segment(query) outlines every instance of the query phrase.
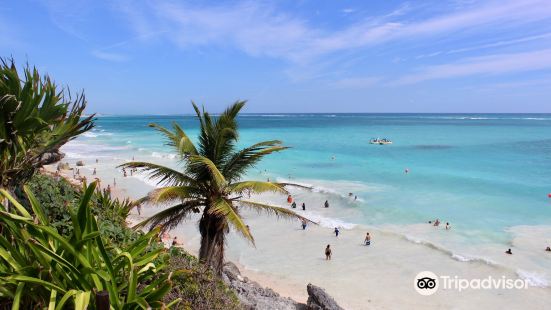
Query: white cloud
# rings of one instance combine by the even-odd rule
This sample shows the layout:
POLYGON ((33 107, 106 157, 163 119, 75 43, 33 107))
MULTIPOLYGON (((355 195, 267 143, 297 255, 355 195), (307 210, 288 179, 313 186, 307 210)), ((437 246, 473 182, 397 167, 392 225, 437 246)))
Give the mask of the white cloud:
POLYGON ((445 79, 478 75, 488 75, 507 74, 551 69, 551 49, 544 49, 535 51, 505 54, 499 54, 480 57, 468 58, 454 63, 430 66, 423 68, 416 73, 406 75, 400 78, 393 84, 400 85, 417 83, 429 80, 445 79))
POLYGON ((128 56, 122 54, 109 52, 104 51, 100 50, 94 50, 96 51, 92 51, 92 55, 97 58, 100 59, 108 61, 119 62, 123 62, 129 60, 128 56))
POLYGON ((308 21, 290 14, 277 11, 275 7, 257 2, 242 2, 237 4, 209 6, 190 5, 173 2, 155 2, 149 10, 131 10, 124 6, 122 11, 126 14, 138 33, 151 32, 154 25, 168 31, 167 37, 183 48, 214 46, 235 48, 253 56, 265 56, 285 59, 298 63, 304 63, 335 52, 348 51, 397 40, 410 40, 444 34, 462 30, 472 30, 477 31, 491 25, 498 26, 506 24, 527 23, 551 17, 551 7, 546 0, 496 1, 474 6, 451 13, 416 21, 401 16, 412 8, 405 4, 389 14, 377 17, 369 17, 343 28, 332 30, 313 27, 308 21), (145 15, 150 10, 155 14, 145 15))

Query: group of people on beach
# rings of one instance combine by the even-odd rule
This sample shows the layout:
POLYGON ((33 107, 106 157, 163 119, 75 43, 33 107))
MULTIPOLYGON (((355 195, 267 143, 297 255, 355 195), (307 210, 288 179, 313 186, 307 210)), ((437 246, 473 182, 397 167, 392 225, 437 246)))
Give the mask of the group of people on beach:
MULTIPOLYGON (((332 252, 330 245, 328 244, 325 249, 325 252, 326 260, 331 260, 332 252)), ((287 199, 287 203, 291 205, 292 208, 296 208, 297 205, 292 196, 293 195, 288 195, 287 199)), ((364 245, 368 246, 371 245, 371 236, 369 232, 367 232, 364 241, 364 245)), ((303 230, 306 230, 307 224, 308 222, 306 218, 302 218, 301 221, 301 225, 303 230)), ((334 229, 335 238, 339 236, 340 230, 337 226, 334 229)), ((324 205, 323 203, 325 209, 330 207, 328 200, 325 200, 324 205)), ((302 204, 302 209, 306 211, 306 207, 304 201, 302 204)), ((351 197, 352 193, 350 193, 351 197)), ((357 197, 355 197, 356 201, 357 197)))
MULTIPOLYGON (((435 227, 439 227, 439 226, 441 223, 439 219, 437 217, 437 219, 433 221, 431 220, 428 221, 429 224, 431 224, 435 227)), ((451 229, 451 225, 448 223, 450 222, 446 222, 445 228, 446 230, 450 230, 451 229)))

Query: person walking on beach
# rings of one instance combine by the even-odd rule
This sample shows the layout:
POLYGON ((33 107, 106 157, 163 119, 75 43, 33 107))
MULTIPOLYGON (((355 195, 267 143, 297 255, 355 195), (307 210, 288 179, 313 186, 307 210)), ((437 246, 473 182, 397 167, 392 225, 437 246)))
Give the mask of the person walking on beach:
POLYGON ((371 241, 371 237, 368 231, 366 234, 366 236, 364 242, 366 246, 369 246, 371 241))
POLYGON ((306 207, 304 201, 302 204, 302 210, 305 211, 306 207))
POLYGON ((305 230, 307 226, 307 221, 304 219, 302 219, 302 226, 303 230, 305 230))
POLYGON ((325 209, 326 208, 329 208, 329 204, 327 199, 324 204, 325 209))
POLYGON ((93 171, 92 175, 96 175, 96 168, 94 168, 93 171))
POLYGON ((292 208, 296 208, 296 202, 293 201, 291 205, 292 208))
POLYGON ((336 237, 338 237, 339 233, 339 231, 338 227, 335 227, 334 232, 336 237))
POLYGON ((327 260, 331 260, 332 251, 329 244, 328 244, 325 250, 326 261, 327 260))

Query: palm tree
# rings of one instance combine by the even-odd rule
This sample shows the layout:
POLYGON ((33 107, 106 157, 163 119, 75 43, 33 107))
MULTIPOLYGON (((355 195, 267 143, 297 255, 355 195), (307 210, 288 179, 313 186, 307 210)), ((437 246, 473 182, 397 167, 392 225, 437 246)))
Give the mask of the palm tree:
POLYGON ((12 192, 23 185, 40 167, 60 160, 63 156, 58 149, 65 143, 93 127, 93 116, 83 117, 86 101, 83 94, 77 95, 73 102, 69 93, 58 89, 54 82, 47 76, 41 77, 36 68, 30 69, 28 65, 24 69, 24 76, 20 77, 13 60, 0 59, 0 187, 12 192))
POLYGON ((202 213, 199 223, 201 238, 199 257, 202 262, 210 266, 220 275, 223 266, 225 239, 231 227, 254 245, 254 239, 240 214, 241 208, 247 208, 271 214, 278 217, 306 219, 288 209, 243 199, 243 193, 253 193, 274 192, 287 193, 283 184, 257 181, 241 181, 242 176, 266 155, 288 149, 277 140, 261 142, 240 150, 236 150, 236 143, 238 139, 238 127, 236 118, 246 101, 237 101, 216 118, 211 117, 208 112, 202 111, 192 102, 200 124, 200 132, 197 147, 189 138, 181 127, 174 122, 172 131, 156 124, 150 124, 166 137, 169 145, 176 151, 183 166, 183 172, 148 162, 131 162, 120 166, 146 173, 164 187, 153 190, 137 203, 174 203, 174 205, 156 214, 136 226, 139 227, 160 227, 164 230, 174 228, 191 213, 202 213))

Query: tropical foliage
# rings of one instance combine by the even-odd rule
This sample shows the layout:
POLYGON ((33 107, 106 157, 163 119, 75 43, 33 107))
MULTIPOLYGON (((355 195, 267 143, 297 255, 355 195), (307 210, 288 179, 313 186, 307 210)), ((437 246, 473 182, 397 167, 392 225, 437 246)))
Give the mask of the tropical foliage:
POLYGON ((71 98, 70 93, 59 89, 53 81, 47 76, 41 77, 36 68, 25 67, 23 71, 23 77, 20 77, 13 60, 0 59, 0 187, 12 191, 17 187, 23 184, 42 166, 59 160, 62 156, 58 149, 65 143, 93 127, 93 116, 83 117, 83 112, 86 106, 85 94, 77 94, 75 98, 71 98))
POLYGON ((267 155, 287 149, 277 140, 260 142, 240 150, 235 150, 238 139, 238 126, 236 117, 246 102, 239 100, 217 117, 213 117, 206 111, 202 111, 192 102, 201 128, 196 146, 178 124, 174 123, 171 130, 155 124, 150 124, 167 138, 167 144, 177 153, 184 168, 180 171, 152 163, 142 162, 132 162, 122 165, 127 168, 138 169, 138 172, 147 173, 151 179, 156 180, 165 187, 154 190, 137 203, 170 204, 174 204, 139 224, 138 227, 148 226, 152 228, 159 227, 164 230, 174 228, 192 212, 202 213, 199 223, 201 242, 199 255, 200 260, 213 268, 217 273, 221 273, 224 261, 224 250, 226 234, 230 231, 230 227, 254 244, 254 240, 240 213, 242 209, 246 208, 282 217, 304 219, 289 209, 256 202, 244 199, 244 195, 253 193, 274 192, 287 193, 282 184, 257 181, 241 181, 247 170, 267 155))
POLYGON ((163 298, 171 289, 171 278, 185 271, 160 272, 166 265, 158 258, 163 252, 163 248, 151 249, 158 234, 158 229, 144 235, 123 249, 109 247, 103 239, 99 231, 97 222, 90 209, 90 200, 95 190, 95 183, 91 183, 83 194, 76 211, 69 210, 72 221, 73 229, 70 237, 63 236, 50 226, 48 218, 40 204, 28 188, 23 187, 32 210, 31 213, 5 190, 0 190, 0 194, 9 200, 14 209, 11 213, 5 206, 0 205, 0 223, 2 230, 0 237, 0 300, 9 300, 12 304, 12 309, 32 308, 64 309, 64 307, 79 309, 96 308, 97 292, 108 292, 112 309, 131 309, 168 308, 180 300, 176 299, 167 304, 163 303, 163 298))

